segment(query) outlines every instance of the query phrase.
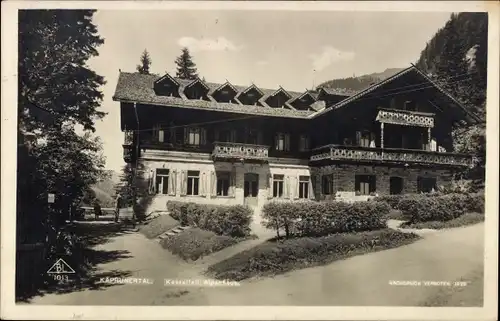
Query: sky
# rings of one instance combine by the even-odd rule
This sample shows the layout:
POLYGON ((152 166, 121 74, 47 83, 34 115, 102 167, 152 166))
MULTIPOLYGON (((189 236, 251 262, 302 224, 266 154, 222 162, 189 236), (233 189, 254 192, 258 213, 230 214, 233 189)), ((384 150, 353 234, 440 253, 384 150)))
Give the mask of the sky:
POLYGON ((101 110, 108 113, 104 119, 96 123, 96 135, 101 137, 107 169, 119 171, 124 164, 122 156, 123 134, 120 130, 119 103, 112 100, 120 69, 127 72, 134 72, 142 52, 147 48, 152 60, 151 72, 156 74, 175 73, 175 60, 184 46, 189 48, 200 75, 207 81, 223 83, 227 80, 236 85, 248 86, 252 83, 264 88, 277 88, 281 86, 286 90, 302 91, 312 88, 326 80, 356 76, 383 71, 388 68, 405 68, 418 59, 420 53, 438 29, 444 26, 450 15, 446 12, 410 12, 274 11, 225 10, 217 11, 171 10, 142 11, 122 10, 100 10, 95 13, 93 20, 105 42, 98 48, 99 56, 91 58, 87 64, 100 75, 104 76, 107 83, 102 88, 104 95, 101 110))

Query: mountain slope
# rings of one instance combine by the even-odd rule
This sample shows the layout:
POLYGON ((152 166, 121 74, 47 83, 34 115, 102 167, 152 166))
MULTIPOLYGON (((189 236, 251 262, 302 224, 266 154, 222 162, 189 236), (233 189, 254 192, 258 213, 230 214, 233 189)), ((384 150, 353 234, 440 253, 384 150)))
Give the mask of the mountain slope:
POLYGON ((321 88, 340 89, 338 88, 346 89, 354 91, 359 91, 364 89, 368 87, 372 84, 383 80, 390 77, 403 69, 404 68, 389 68, 384 71, 355 77, 351 77, 339 79, 335 79, 324 82, 316 87, 317 89, 321 88))

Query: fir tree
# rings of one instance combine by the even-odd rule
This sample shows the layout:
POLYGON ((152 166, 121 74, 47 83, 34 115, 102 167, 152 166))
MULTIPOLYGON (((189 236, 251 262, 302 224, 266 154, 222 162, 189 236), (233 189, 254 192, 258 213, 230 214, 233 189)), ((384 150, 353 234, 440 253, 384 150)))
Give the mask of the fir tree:
POLYGON ((144 74, 149 74, 150 72, 150 67, 152 63, 152 61, 149 54, 147 50, 145 49, 142 54, 140 58, 140 60, 141 64, 137 65, 137 67, 136 68, 139 73, 144 74))
POLYGON ((179 78, 184 79, 194 79, 198 77, 197 69, 195 64, 192 60, 192 56, 189 52, 188 48, 183 48, 182 51, 181 55, 175 60, 175 62, 177 66, 176 76, 179 78))

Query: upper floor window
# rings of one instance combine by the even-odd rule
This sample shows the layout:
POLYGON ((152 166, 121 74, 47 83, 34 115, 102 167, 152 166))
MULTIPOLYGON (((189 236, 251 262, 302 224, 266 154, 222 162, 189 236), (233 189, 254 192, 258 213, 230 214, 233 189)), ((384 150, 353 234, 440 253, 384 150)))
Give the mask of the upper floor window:
POLYGON ((299 141, 299 151, 308 151, 310 149, 309 142, 309 137, 305 135, 301 135, 299 141))
POLYGON ((168 187, 169 177, 169 169, 159 168, 156 171, 155 184, 156 182, 155 190, 156 194, 168 194, 168 190, 169 186, 168 187))
POLYGON ((185 144, 194 146, 205 145, 206 141, 206 131, 204 128, 192 127, 188 127, 190 128, 185 128, 184 135, 185 133, 185 144))
POLYGON ((276 150, 281 151, 289 151, 290 149, 290 135, 286 133, 277 133, 276 135, 275 142, 275 146, 276 150))
POLYGON ((200 171, 188 171, 187 176, 187 195, 199 195, 200 171))
POLYGON ((155 125, 154 127, 153 134, 155 139, 159 142, 164 142, 165 140, 165 130, 159 125, 155 125))
POLYGON ((221 142, 232 142, 232 134, 231 130, 227 129, 223 129, 223 130, 218 131, 218 135, 217 140, 221 142))
POLYGON ((375 147, 375 139, 374 134, 373 134, 368 131, 357 131, 356 134, 357 145, 363 147, 375 147))
POLYGON ((276 174, 274 175, 273 176, 273 197, 283 197, 284 191, 284 175, 280 175, 276 174))
POLYGON ((309 197, 309 176, 299 176, 299 198, 304 199, 310 198, 309 197))

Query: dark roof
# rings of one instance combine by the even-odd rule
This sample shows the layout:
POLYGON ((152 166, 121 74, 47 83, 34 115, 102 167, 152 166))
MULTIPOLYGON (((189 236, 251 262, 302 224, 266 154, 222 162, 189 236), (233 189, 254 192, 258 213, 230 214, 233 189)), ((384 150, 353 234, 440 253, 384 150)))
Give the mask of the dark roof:
MULTIPOLYGON (((273 108, 266 105, 264 101, 268 97, 273 94, 276 90, 258 88, 265 94, 259 101, 264 102, 264 106, 243 105, 232 103, 225 103, 213 101, 195 100, 184 98, 173 97, 157 95, 154 90, 153 86, 155 81, 162 76, 151 74, 147 74, 120 72, 119 78, 113 99, 119 101, 168 106, 184 108, 213 110, 218 111, 270 116, 297 118, 305 118, 313 113, 313 111, 302 111, 283 108, 273 108)), ((179 90, 181 94, 184 88, 193 81, 191 80, 174 78, 180 85, 179 90)), ((221 84, 206 82, 205 83, 211 92, 221 86, 221 84)), ((247 87, 233 85, 239 92, 244 91, 247 87)), ((287 91, 293 97, 301 95, 301 93, 287 91)))
POLYGON ((260 88, 254 85, 246 86, 233 85, 228 82, 223 84, 206 82, 200 79, 209 89, 208 93, 210 101, 187 99, 183 93, 185 87, 194 81, 168 76, 162 76, 154 74, 147 74, 120 72, 119 78, 113 99, 118 101, 167 106, 183 108, 212 110, 216 111, 268 116, 295 118, 312 118, 342 107, 374 91, 378 88, 412 71, 421 75, 456 106, 464 111, 469 122, 476 122, 480 119, 470 112, 459 102, 415 66, 413 65, 390 77, 356 93, 348 90, 325 88, 321 88, 316 91, 308 91, 317 100, 320 91, 333 95, 346 97, 340 101, 330 106, 325 106, 325 101, 319 100, 310 106, 312 111, 297 110, 288 104, 308 92, 285 91, 292 97, 284 104, 289 108, 274 108, 267 105, 265 101, 272 95, 280 90, 286 91, 283 88, 273 89, 260 88), (251 87, 255 87, 264 94, 258 101, 264 106, 245 105, 237 103, 230 103, 218 102, 210 95, 216 90, 226 84, 230 84, 238 93, 236 97, 251 87), (181 98, 157 95, 154 90, 154 83, 162 78, 171 78, 180 84, 179 93, 181 98))

